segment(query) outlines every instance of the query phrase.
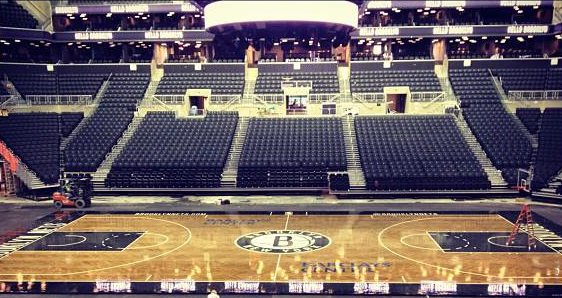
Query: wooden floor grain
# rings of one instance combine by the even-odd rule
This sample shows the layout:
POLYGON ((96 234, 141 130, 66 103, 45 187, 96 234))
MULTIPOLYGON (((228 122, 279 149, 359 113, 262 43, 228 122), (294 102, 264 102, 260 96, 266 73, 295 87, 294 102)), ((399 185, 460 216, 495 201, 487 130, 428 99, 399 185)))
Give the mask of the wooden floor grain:
POLYGON ((423 280, 442 281, 453 281, 460 283, 524 282, 528 284, 562 284, 562 277, 558 276, 562 255, 556 252, 548 253, 446 252, 429 236, 428 232, 450 231, 471 232, 485 231, 510 232, 512 224, 498 215, 373 216, 365 215, 218 215, 196 216, 168 215, 86 215, 61 228, 58 232, 143 232, 141 236, 121 251, 16 251, 0 259, 0 281, 85 281, 108 280, 155 281, 170 279, 189 279, 197 281, 265 281, 315 280, 337 282, 382 281, 392 282, 417 283, 423 280), (320 233, 332 241, 327 247, 306 253, 274 254, 251 252, 235 245, 235 241, 242 235, 269 230, 298 230, 320 233))

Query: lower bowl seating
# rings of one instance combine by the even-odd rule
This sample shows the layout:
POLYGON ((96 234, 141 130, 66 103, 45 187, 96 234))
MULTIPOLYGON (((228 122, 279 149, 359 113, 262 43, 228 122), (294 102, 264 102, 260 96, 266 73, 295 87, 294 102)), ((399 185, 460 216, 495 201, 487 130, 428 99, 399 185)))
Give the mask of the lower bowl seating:
POLYGON ((418 190, 461 189, 483 189, 490 188, 490 183, 483 169, 463 138, 460 131, 451 115, 438 116, 360 116, 356 118, 355 123, 361 161, 366 180, 367 188, 373 190, 418 190))
POLYGON ((239 163, 237 186, 241 187, 264 188, 269 187, 273 188, 280 187, 286 188, 293 187, 328 187, 328 171, 345 171, 347 167, 341 120, 334 118, 300 118, 290 119, 266 118, 264 119, 251 119, 239 163))
POLYGON ((124 150, 115 161, 105 183, 106 187, 121 188, 211 188, 220 187, 221 176, 228 154, 238 119, 237 112, 209 112, 205 118, 185 119, 176 118, 174 113, 168 112, 149 112, 124 150))

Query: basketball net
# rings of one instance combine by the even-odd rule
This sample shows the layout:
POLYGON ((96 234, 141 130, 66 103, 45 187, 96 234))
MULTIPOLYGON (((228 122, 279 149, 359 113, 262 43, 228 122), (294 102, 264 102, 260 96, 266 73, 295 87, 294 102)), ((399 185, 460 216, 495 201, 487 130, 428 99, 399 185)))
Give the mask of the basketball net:
POLYGON ((525 203, 522 207, 517 219, 506 243, 507 247, 514 242, 517 235, 520 231, 528 235, 528 249, 531 250, 531 248, 536 248, 536 242, 533 225, 533 221, 531 211, 531 209, 529 205, 525 203), (523 229, 522 224, 526 227, 523 229))

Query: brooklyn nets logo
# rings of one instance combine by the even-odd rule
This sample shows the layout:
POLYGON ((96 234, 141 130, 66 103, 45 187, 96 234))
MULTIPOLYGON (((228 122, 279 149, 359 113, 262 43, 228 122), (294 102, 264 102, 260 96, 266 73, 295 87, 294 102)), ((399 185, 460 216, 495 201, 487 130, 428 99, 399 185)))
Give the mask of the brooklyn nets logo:
POLYGON ((286 254, 308 252, 321 249, 330 245, 331 241, 329 238, 321 234, 307 231, 295 230, 272 230, 270 231, 262 231, 244 235, 238 238, 234 243, 239 247, 251 251, 275 254, 286 254))

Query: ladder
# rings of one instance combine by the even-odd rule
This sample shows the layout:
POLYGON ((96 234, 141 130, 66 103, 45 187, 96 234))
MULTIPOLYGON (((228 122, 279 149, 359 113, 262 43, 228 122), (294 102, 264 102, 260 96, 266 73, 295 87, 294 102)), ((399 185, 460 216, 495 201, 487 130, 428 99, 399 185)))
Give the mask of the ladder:
POLYGON ((527 233, 528 237, 528 249, 531 250, 531 248, 536 248, 536 242, 533 225, 533 221, 530 207, 528 204, 524 204, 522 207, 515 224, 506 243, 507 247, 508 246, 513 243, 516 237, 520 230, 527 233), (521 230, 521 226, 523 223, 525 226, 525 230, 521 230))
POLYGON ((4 195, 7 196, 12 195, 10 194, 15 194, 15 187, 14 178, 8 163, 4 161, 2 164, 2 173, 4 180, 5 187, 4 191, 4 195))

